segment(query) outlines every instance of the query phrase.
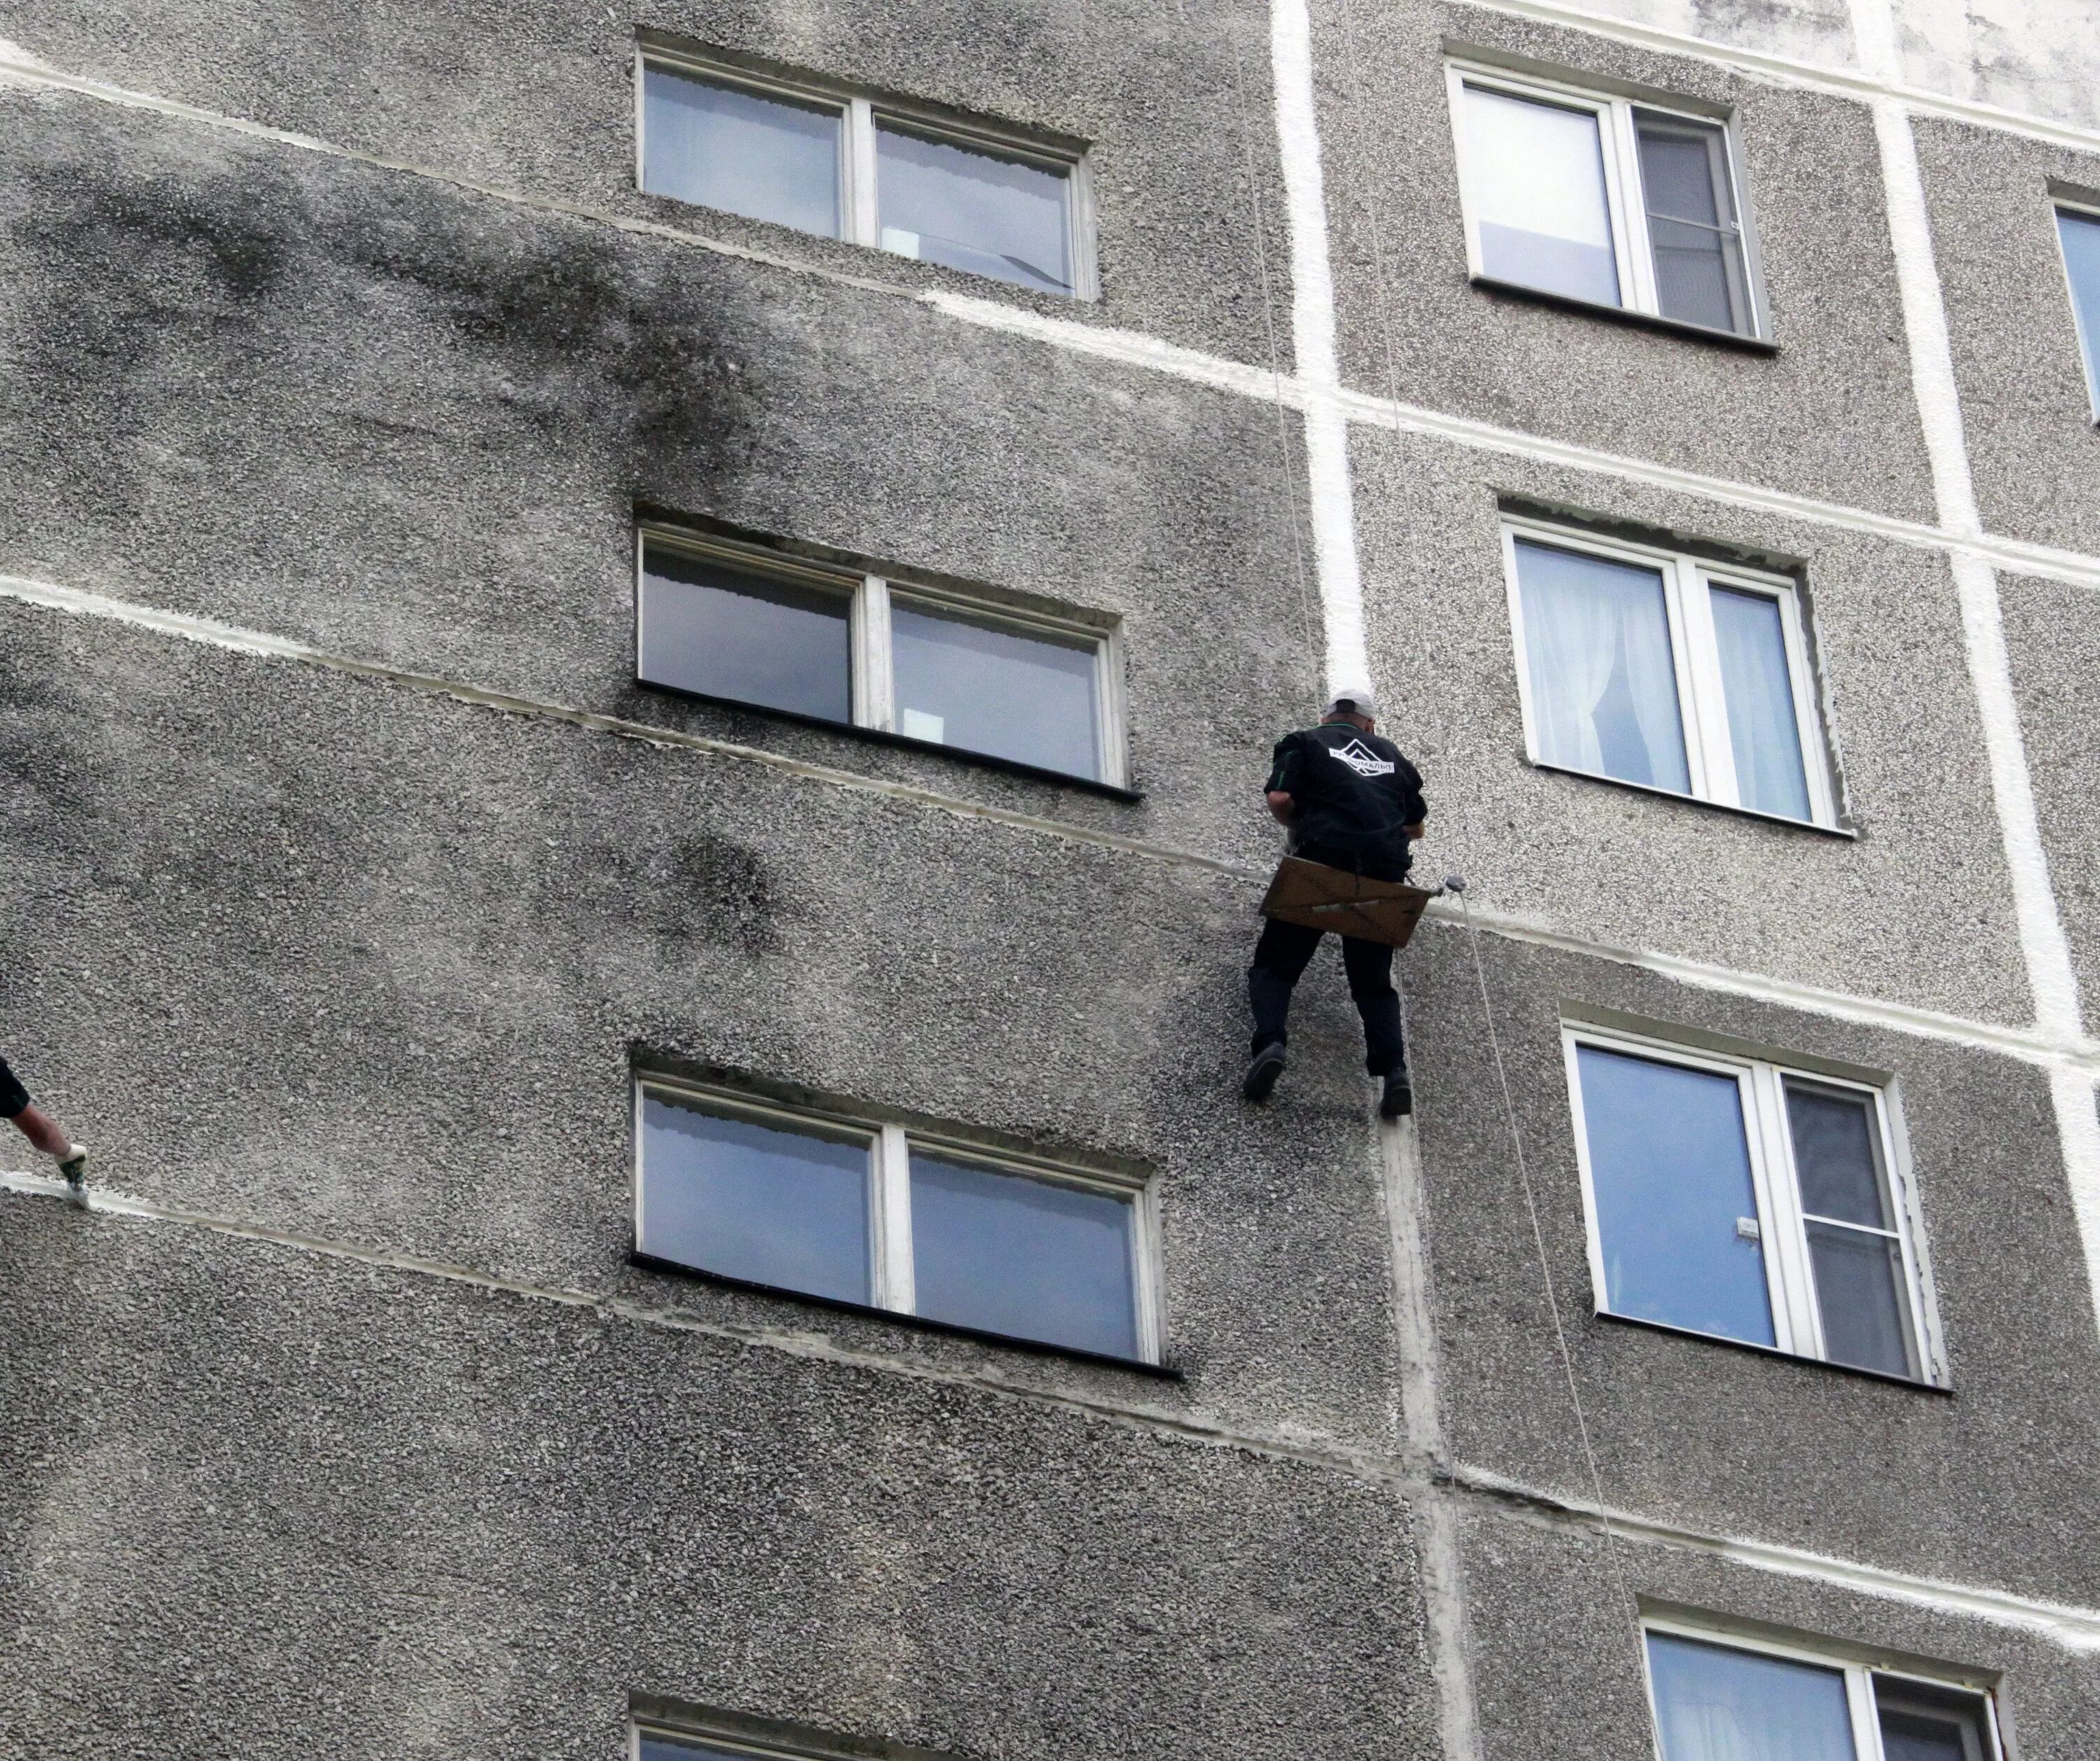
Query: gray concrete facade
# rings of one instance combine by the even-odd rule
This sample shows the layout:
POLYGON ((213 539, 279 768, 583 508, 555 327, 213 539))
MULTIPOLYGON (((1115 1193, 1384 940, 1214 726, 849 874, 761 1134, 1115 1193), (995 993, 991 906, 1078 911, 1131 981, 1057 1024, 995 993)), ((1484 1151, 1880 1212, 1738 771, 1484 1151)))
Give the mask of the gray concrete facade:
POLYGON ((1320 1761, 1656 1758, 1643 1622, 1987 1692, 2004 1761, 2100 1754, 2100 968, 2098 449, 2051 203, 2100 185, 2100 10, 1543 0, 822 0, 704 6, 0 2, 0 1053, 94 1153, 85 1212, 12 1132, 0 1147, 0 1757, 630 1757, 637 1715, 794 1732, 819 1761, 1225 1761, 1258 1745, 1320 1761), (655 1071, 1145 1181, 1157 1202, 1161 1363, 1120 1366, 637 1263, 633 1088, 655 1071), (1886 1096, 1941 1375, 1904 1381, 1604 1315, 1563 1039, 1573 1025, 1862 1082, 1886 1096), (1122 793, 638 683, 635 533, 657 519, 755 536, 796 554, 1115 623, 1130 761, 1122 793), (1512 515, 1762 571, 1795 584, 1838 812, 1808 827, 1547 767, 1530 750, 1501 533, 1512 515), (1088 146, 1101 297, 1072 301, 641 192, 634 169, 636 53, 673 42, 1088 146), (1457 55, 1731 117, 1770 322, 1758 347, 1623 321, 1472 284, 1445 67, 1457 55), (1244 964, 1277 840, 1258 795, 1271 741, 1366 676, 1428 782, 1424 874, 1465 873, 1401 960, 1418 1108, 1381 1126, 1331 949, 1307 977, 1277 1099, 1243 1105, 1244 964))

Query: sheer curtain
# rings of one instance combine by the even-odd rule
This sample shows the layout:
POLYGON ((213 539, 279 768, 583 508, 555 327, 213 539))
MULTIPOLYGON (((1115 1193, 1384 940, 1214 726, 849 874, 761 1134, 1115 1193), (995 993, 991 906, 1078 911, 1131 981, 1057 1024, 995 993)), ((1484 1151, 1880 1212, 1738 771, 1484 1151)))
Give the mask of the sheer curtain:
POLYGON ((1662 578, 1657 571, 1520 541, 1516 549, 1533 722, 1542 761, 1684 792, 1690 788, 1662 578))
POLYGON ((1648 1642, 1664 1761, 1856 1761, 1843 1675, 1836 1670, 1652 1632, 1648 1642))
POLYGON ((1740 799, 1743 805, 1798 819, 1811 817, 1780 604, 1771 596, 1714 587, 1710 594, 1740 799))

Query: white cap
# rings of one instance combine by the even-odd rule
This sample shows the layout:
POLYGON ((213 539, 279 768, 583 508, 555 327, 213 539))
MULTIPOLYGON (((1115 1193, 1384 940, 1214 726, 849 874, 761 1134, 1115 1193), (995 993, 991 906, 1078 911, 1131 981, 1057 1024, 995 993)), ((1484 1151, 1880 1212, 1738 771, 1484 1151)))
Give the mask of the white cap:
POLYGON ((1352 684, 1337 690, 1330 704, 1328 713, 1352 713, 1374 718, 1378 713, 1376 703, 1368 685, 1352 684))

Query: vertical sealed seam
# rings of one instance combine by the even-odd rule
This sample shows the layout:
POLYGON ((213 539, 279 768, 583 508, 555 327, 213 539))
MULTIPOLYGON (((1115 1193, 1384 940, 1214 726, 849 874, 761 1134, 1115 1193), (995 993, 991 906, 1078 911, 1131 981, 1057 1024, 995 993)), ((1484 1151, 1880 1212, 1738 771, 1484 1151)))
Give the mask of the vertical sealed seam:
MULTIPOLYGON (((1271 51, 1280 161, 1286 195, 1292 281, 1292 346, 1297 378, 1317 394, 1332 393, 1338 386, 1336 324, 1312 60, 1310 20, 1306 0, 1273 0, 1271 51)), ((1370 675, 1355 538, 1346 417, 1330 396, 1317 395, 1307 399, 1306 439, 1310 513, 1326 634, 1325 655, 1329 685, 1369 681, 1370 675)))

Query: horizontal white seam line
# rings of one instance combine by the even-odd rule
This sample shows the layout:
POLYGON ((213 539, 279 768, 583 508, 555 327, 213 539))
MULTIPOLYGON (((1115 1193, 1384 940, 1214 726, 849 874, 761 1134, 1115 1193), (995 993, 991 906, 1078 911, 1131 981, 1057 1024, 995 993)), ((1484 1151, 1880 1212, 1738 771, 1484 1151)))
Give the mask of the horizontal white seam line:
POLYGON ((1799 520, 1861 531, 1921 549, 1974 553, 2014 572, 2100 589, 2100 558, 2018 540, 1948 532, 1928 524, 1686 470, 1328 385, 1174 344, 1143 333, 1074 321, 945 289, 911 289, 554 196, 527 193, 386 156, 363 152, 320 139, 0 56, 0 76, 226 130, 329 157, 426 179, 505 202, 864 291, 911 301, 982 329, 1021 337, 1072 353, 1147 370, 1257 402, 1281 404, 1302 413, 1337 406, 1350 421, 1436 436, 1462 446, 1614 476, 1799 520))
POLYGON ((1468 1492, 1536 1507, 1547 1516, 1596 1530, 1622 1538, 1714 1554, 1760 1570, 2037 1633, 2072 1651, 2100 1653, 2100 1610, 2049 1602, 2009 1591, 1949 1582, 1771 1543, 1712 1534, 1536 1489, 1485 1469, 1455 1464, 1442 1471, 1451 1484, 1468 1492))
MULTIPOLYGON (((104 620, 236 653, 293 661, 499 712, 547 719, 638 743, 757 764, 812 782, 905 801, 1092 846, 1265 886, 1269 871, 1008 809, 987 806, 925 788, 826 766, 733 742, 629 721, 333 654, 294 640, 55 584, 0 574, 0 597, 73 616, 104 620)), ((2100 1078, 2100 1043, 1982 1022, 1712 964, 1684 956, 1600 942, 1476 903, 1471 913, 1477 925, 1503 938, 1639 968, 1696 987, 1738 995, 1812 1013, 1977 1048, 2032 1063, 2068 1065, 2100 1078)), ((1432 920, 1455 928, 1460 914, 1440 900, 1427 907, 1432 920)))
MULTIPOLYGON (((1051 1389, 984 1371, 964 1370, 840 1344, 825 1335, 706 1320, 687 1311, 570 1287, 558 1288, 390 1249, 377 1248, 165 1205, 92 1185, 82 1193, 88 1212, 130 1220, 188 1228, 311 1255, 593 1312, 633 1323, 781 1353, 785 1355, 991 1393, 1218 1448, 1233 1450, 1347 1474, 1373 1483, 1423 1490, 1427 1484, 1383 1451, 1324 1448, 1283 1437, 1242 1429, 1134 1402, 1118 1403, 1051 1389)), ((0 1170, 0 1193, 71 1201, 71 1190, 62 1179, 0 1170)))
MULTIPOLYGON (((968 1388, 1185 1441, 1337 1472, 1419 1497, 1441 1483, 1467 1494, 1531 1505, 1566 1520, 1602 1528, 1599 1510, 1476 1468, 1449 1467, 1427 1481, 1386 1452, 1323 1450, 1293 1440, 1198 1420, 1144 1406, 1096 1401, 982 1373, 963 1371, 840 1345, 821 1335, 712 1322, 682 1311, 571 1287, 558 1289, 390 1250, 373 1248, 167 1207, 98 1186, 84 1193, 89 1211, 125 1220, 186 1227, 315 1256, 593 1312, 639 1325, 684 1332, 813 1361, 968 1388)), ((1612 1532, 1654 1543, 1722 1555, 1755 1567, 2044 1632, 2069 1648, 2100 1649, 2100 1613, 2036 1601, 2004 1591, 1956 1586, 1769 1543, 1711 1535, 1615 1510, 1609 1512, 1612 1532)), ((70 1191, 62 1180, 0 1171, 0 1192, 64 1201, 70 1191)))

